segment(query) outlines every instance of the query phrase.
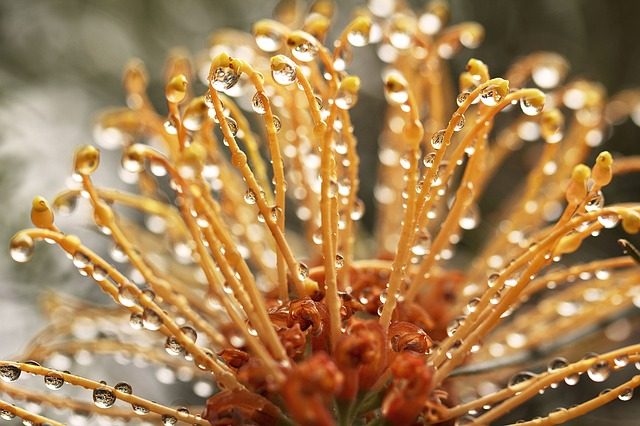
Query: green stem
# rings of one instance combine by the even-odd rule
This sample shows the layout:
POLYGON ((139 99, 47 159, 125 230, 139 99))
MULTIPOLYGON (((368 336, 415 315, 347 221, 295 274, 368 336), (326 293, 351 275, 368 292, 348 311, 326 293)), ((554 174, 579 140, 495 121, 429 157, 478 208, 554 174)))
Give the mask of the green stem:
POLYGON ((386 417, 381 416, 375 418, 366 424, 365 426, 392 426, 394 425, 385 418, 386 417))
POLYGON ((276 426, 297 426, 297 424, 293 421, 287 417, 283 414, 282 414, 278 419, 276 426))
POLYGON ((338 399, 337 397, 336 402, 336 408, 338 420, 338 424, 341 426, 352 426, 352 416, 351 414, 353 405, 351 401, 343 399, 338 399))
POLYGON ((362 394, 359 398, 360 402, 358 403, 357 410, 355 414, 355 418, 358 418, 369 412, 374 410, 380 407, 384 396, 382 392, 370 393, 372 392, 367 392, 362 394))

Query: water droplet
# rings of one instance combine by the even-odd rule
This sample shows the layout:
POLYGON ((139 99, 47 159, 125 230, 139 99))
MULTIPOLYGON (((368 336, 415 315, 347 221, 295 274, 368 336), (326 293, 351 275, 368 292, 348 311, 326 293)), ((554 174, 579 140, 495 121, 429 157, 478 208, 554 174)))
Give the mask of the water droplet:
POLYGON ((175 356, 183 355, 185 352, 185 348, 180 345, 176 338, 171 336, 166 339, 165 345, 165 349, 168 354, 175 356))
POLYGON ((355 221, 359 220, 363 217, 365 209, 365 206, 363 201, 359 199, 357 199, 354 204, 353 209, 350 214, 351 219, 355 221))
POLYGON ((345 110, 349 109, 355 105, 358 99, 357 92, 350 91, 343 88, 340 88, 336 94, 335 103, 338 108, 345 110))
POLYGON ((598 220, 602 226, 608 229, 614 228, 617 224, 618 224, 620 219, 618 215, 616 214, 608 214, 610 215, 598 216, 598 220))
MULTIPOLYGON (((442 146, 444 141, 445 133, 445 129, 443 129, 436 132, 432 135, 431 142, 432 147, 436 150, 439 150, 442 146)), ((431 165, 433 165, 433 161, 432 160, 431 165)), ((435 152, 434 154, 434 159, 435 157, 435 152)), ((430 167, 432 166, 428 166, 426 167, 430 167)))
POLYGON ((148 288, 145 289, 141 291, 142 295, 143 295, 151 301, 155 300, 156 295, 154 291, 148 288))
POLYGON ((456 101, 456 102, 458 106, 462 106, 464 103, 468 98, 470 94, 471 93, 467 91, 463 91, 457 96, 456 101))
POLYGON ((291 50, 293 56, 300 61, 305 62, 309 62, 315 59, 317 55, 319 50, 317 46, 313 42, 309 41, 303 41, 305 42, 300 42, 294 46, 291 50))
POLYGON ((177 422, 177 418, 173 416, 169 415, 163 415, 162 418, 162 422, 164 426, 172 426, 176 424, 177 422))
POLYGON ((11 239, 10 246, 10 254, 13 260, 20 263, 23 263, 28 261, 32 258, 34 250, 34 242, 32 238, 25 233, 18 233, 11 239))
POLYGON ((431 236, 428 231, 424 230, 426 231, 422 231, 416 235, 415 242, 414 246, 411 249, 412 253, 418 256, 423 256, 429 253, 430 248, 431 244, 431 236))
POLYGON ((535 116, 539 114, 542 110, 543 106, 534 106, 530 99, 526 98, 524 98, 520 100, 520 105, 522 110, 524 114, 531 116, 535 116))
POLYGON ((171 135, 176 135, 178 132, 178 127, 176 119, 170 114, 164 122, 163 124, 166 132, 167 133, 171 135))
POLYGON ((194 132, 200 130, 206 119, 210 117, 212 111, 206 104, 203 97, 198 97, 191 101, 184 113, 182 123, 185 128, 194 132))
POLYGON ((260 92, 256 92, 252 98, 251 104, 252 108, 256 113, 260 114, 264 114, 265 112, 265 107, 260 92))
POLYGON ((7 410, 3 409, 1 409, 0 412, 0 418, 4 419, 5 420, 11 420, 15 418, 15 414, 7 410))
POLYGON ((356 47, 361 47, 366 46, 369 42, 369 33, 353 29, 347 35, 347 39, 350 44, 356 47))
POLYGON ((249 189, 245 192, 244 196, 244 200, 247 204, 252 205, 256 203, 257 199, 255 192, 251 189, 249 189))
POLYGON ((83 253, 78 251, 73 256, 72 263, 78 268, 83 268, 87 267, 90 262, 89 258, 84 254, 83 253))
POLYGON ((62 376, 58 373, 54 372, 51 372, 46 374, 44 378, 44 383, 47 388, 53 390, 58 390, 63 386, 65 382, 62 376))
POLYGON ((448 359, 452 359, 456 350, 462 345, 462 341, 461 340, 457 340, 445 354, 445 355, 448 359))
POLYGON ((131 385, 126 382, 119 382, 113 387, 118 391, 128 395, 131 395, 133 392, 131 385))
POLYGON ((149 308, 145 308, 142 315, 143 323, 144 328, 151 330, 158 330, 163 324, 162 318, 153 310, 149 308))
POLYGON ((579 374, 575 373, 576 374, 571 374, 565 377, 564 380, 566 384, 572 386, 577 384, 579 380, 580 377, 579 374))
POLYGON ((411 156, 411 151, 407 151, 400 157, 399 162, 401 167, 405 170, 409 170, 409 169, 411 165, 410 154, 411 156))
POLYGON ((129 320, 129 323, 132 328, 138 330, 142 329, 144 327, 143 322, 142 314, 138 313, 132 313, 129 320))
POLYGON ((213 88, 219 91, 225 91, 229 89, 235 85, 238 81, 240 77, 240 74, 234 70, 228 67, 218 67, 212 70, 208 78, 213 88))
POLYGON ((595 382, 602 382, 606 380, 609 376, 610 372, 610 368, 609 364, 606 360, 602 360, 594 363, 587 371, 589 378, 595 382))
POLYGON ((309 270, 308 266, 304 263, 300 261, 297 265, 297 273, 298 277, 300 280, 304 280, 308 278, 309 274, 309 270))
POLYGON ((75 209, 77 204, 77 195, 70 193, 64 193, 55 198, 53 203, 53 207, 54 211, 62 215, 68 215, 72 213, 75 209))
POLYGON ((272 52, 277 51, 281 47, 282 41, 280 35, 274 31, 270 31, 265 29, 255 35, 255 41, 258 47, 262 50, 266 52, 272 52))
POLYGON ((585 205, 585 210, 588 212, 597 211, 602 209, 605 203, 604 197, 602 191, 599 191, 591 197, 587 202, 585 205))
POLYGON ((282 215, 282 210, 281 208, 277 206, 273 206, 270 211, 270 215, 269 217, 272 222, 277 222, 279 217, 282 215))
POLYGON ((466 312, 469 313, 475 312, 476 309, 480 302, 480 299, 476 297, 469 300, 466 306, 466 312))
POLYGON ((236 121, 236 120, 231 117, 225 117, 225 121, 227 125, 232 136, 234 137, 237 135, 238 131, 238 125, 236 121))
POLYGON ((322 228, 317 228, 314 232, 312 236, 312 239, 314 243, 318 245, 322 244, 323 239, 322 232, 322 228))
POLYGON ((184 334, 186 338, 194 342, 197 340, 197 333, 194 328, 193 328, 189 326, 184 326, 180 328, 180 331, 184 334))
POLYGON ((108 274, 107 270, 98 265, 94 265, 92 272, 92 276, 94 280, 99 281, 103 281, 107 278, 108 274))
POLYGON ((423 163, 426 168, 431 168, 433 165, 435 160, 436 154, 433 152, 426 154, 423 158, 423 163))
POLYGON ((385 80, 384 84, 385 96, 390 102, 402 105, 408 101, 409 97, 408 87, 408 83, 402 75, 396 72, 388 74, 385 80))
POLYGON ((281 130, 282 126, 282 123, 280 119, 277 115, 273 115, 273 124, 275 128, 276 133, 277 133, 281 130))
POLYGON ((497 291, 491 296, 490 301, 491 304, 496 305, 500 302, 501 298, 501 294, 500 291, 497 291))
POLYGON ((118 293, 118 299, 119 303, 126 307, 130 307, 136 305, 136 298, 134 293, 131 287, 127 285, 124 285, 119 288, 118 293))
POLYGON ((121 160, 121 164, 124 170, 130 173, 138 173, 142 172, 145 168, 145 155, 141 149, 139 144, 134 144, 124 151, 121 160))
POLYGON ((629 356, 627 355, 623 355, 619 356, 614 359, 614 363, 617 368, 622 368, 628 365, 629 361, 629 356))
POLYGON ((115 394, 107 387, 99 387, 93 390, 93 400, 95 405, 100 408, 110 408, 115 404, 116 400, 115 394))
POLYGON ((454 114, 452 121, 453 119, 455 124, 454 131, 457 132, 463 129, 465 124, 465 116, 462 114, 454 114))
POLYGON ((512 376, 508 382, 508 387, 513 390, 513 388, 537 376, 533 373, 527 371, 523 371, 523 372, 516 373, 516 374, 512 376))
POLYGON ((296 80, 297 73, 295 65, 290 59, 285 56, 281 55, 276 55, 271 60, 271 72, 273 80, 277 83, 281 85, 288 85, 292 83, 296 80))
POLYGON ((500 277, 501 276, 497 273, 492 273, 489 277, 488 276, 487 283, 489 287, 493 287, 500 277))
POLYGON ((210 108, 214 108, 214 102, 213 97, 210 90, 207 90, 203 96, 204 103, 210 108))
POLYGON ((353 50, 350 45, 343 45, 342 49, 338 53, 338 55, 333 62, 333 66, 336 71, 344 71, 351 63, 353 59, 353 50))
POLYGON ((629 401, 633 396, 633 388, 627 387, 625 388, 624 388, 618 396, 618 398, 622 401, 629 401))
POLYGON ((14 365, 5 364, 0 366, 0 377, 3 381, 8 382, 14 382, 20 377, 21 373, 21 369, 14 365))
POLYGON ((149 413, 150 411, 149 409, 143 406, 137 405, 132 405, 132 408, 135 414, 140 415, 145 415, 149 413))
POLYGON ((479 223, 480 215, 478 208, 475 204, 469 205, 459 220, 459 224, 462 229, 469 230, 475 229, 479 223))
POLYGON ((344 267, 344 257, 340 254, 336 254, 335 263, 335 265, 336 269, 340 269, 344 267))
POLYGON ((122 263, 123 262, 127 262, 128 258, 123 248, 117 244, 114 244, 111 248, 109 252, 110 255, 114 261, 122 263))
POLYGON ((567 367, 569 365, 568 361, 564 358, 559 357, 554 359, 549 362, 547 368, 548 372, 550 372, 567 367))
POLYGON ((446 330, 447 334, 450 338, 456 332, 459 327, 463 325, 466 319, 464 316, 460 316, 455 318, 448 323, 446 330))
POLYGON ((502 99, 502 97, 498 91, 497 91, 495 86, 488 86, 483 89, 480 94, 480 99, 483 104, 487 106, 494 106, 498 104, 502 99))
POLYGON ((389 40, 393 47, 397 48, 402 50, 407 49, 411 46, 413 40, 412 36, 409 32, 403 31, 397 28, 389 34, 389 40))
POLYGON ((160 177, 164 176, 168 173, 167 172, 166 168, 163 163, 158 160, 154 160, 152 159, 149 163, 149 169, 154 176, 160 177))

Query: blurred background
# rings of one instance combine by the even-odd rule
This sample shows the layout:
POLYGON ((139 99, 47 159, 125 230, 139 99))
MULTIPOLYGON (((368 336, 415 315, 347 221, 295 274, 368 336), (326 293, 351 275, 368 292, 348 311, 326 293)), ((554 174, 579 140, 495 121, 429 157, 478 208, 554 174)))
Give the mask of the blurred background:
MULTIPOLYGON (((33 195, 53 197, 68 179, 74 146, 91 143, 95 115, 104 108, 125 105, 120 83, 122 70, 130 58, 137 57, 146 63, 151 78, 150 91, 159 111, 167 110, 161 101, 163 64, 168 50, 179 46, 195 53, 205 48, 207 37, 214 29, 229 27, 249 31, 254 20, 270 16, 276 2, 260 0, 242 1, 136 1, 35 0, 15 2, 0 1, 0 194, 3 209, 0 218, 0 248, 7 247, 10 237, 21 228, 29 226, 29 211, 33 195)), ((640 2, 629 0, 613 2, 606 0, 546 0, 534 2, 526 0, 451 0, 453 23, 471 20, 481 23, 486 31, 485 40, 477 50, 465 51, 451 62, 456 76, 470 57, 476 57, 489 64, 492 75, 499 77, 516 57, 540 50, 556 51, 566 57, 572 66, 571 77, 580 76, 602 82, 609 93, 640 85, 640 48, 637 18, 640 14, 640 2)), ((82 280, 57 250, 40 249, 36 259, 26 266, 11 262, 8 255, 0 255, 0 357, 5 359, 16 353, 43 323, 37 308, 38 296, 44 288, 71 292, 80 297, 94 297, 95 290, 82 280)), ((375 169, 377 129, 368 118, 384 109, 379 72, 382 67, 371 48, 357 49, 351 72, 360 75, 364 84, 359 107, 354 110, 354 121, 363 156, 362 167, 367 170, 375 169)), ((638 153, 640 132, 631 122, 618 127, 603 148, 626 154, 638 153)), ((637 200, 638 182, 622 184, 620 193, 607 194, 607 202, 637 200)), ((349 20, 351 8, 364 5, 364 0, 339 1, 336 29, 349 20)), ((574 424, 611 425, 609 414, 595 414, 574 424)), ((361 196, 370 205, 373 181, 364 182, 361 196)), ((105 187, 118 180, 115 173, 102 173, 100 180, 105 187)), ((615 424, 637 424, 632 417, 623 416, 615 424)), ((66 230, 73 233, 74 222, 67 222, 66 230)), ((412 1, 419 9, 424 2, 412 1)))

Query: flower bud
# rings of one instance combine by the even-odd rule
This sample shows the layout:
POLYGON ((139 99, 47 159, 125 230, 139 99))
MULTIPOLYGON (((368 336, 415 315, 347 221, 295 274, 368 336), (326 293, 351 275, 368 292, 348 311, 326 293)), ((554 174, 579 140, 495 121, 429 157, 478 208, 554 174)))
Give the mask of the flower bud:
POLYGON ((46 199, 40 196, 36 196, 32 201, 31 220, 34 225, 39 228, 46 229, 52 229, 54 220, 54 214, 46 199))
POLYGON ((566 194, 566 199, 569 204, 577 205, 581 203, 587 195, 587 181, 590 175, 590 170, 585 164, 576 165, 573 170, 572 177, 567 187, 566 194))
POLYGON ((355 105, 357 101, 358 97, 358 93, 360 86, 360 79, 356 76, 348 76, 343 79, 341 83, 335 99, 336 105, 340 108, 345 110, 349 109, 355 105))
POLYGON ((315 14, 309 16, 303 27, 303 30, 312 36, 317 39, 323 39, 327 33, 330 27, 331 22, 327 17, 319 14, 315 14))
POLYGON ((473 78, 478 79, 479 77, 488 75, 488 69, 486 65, 480 60, 473 58, 468 61, 466 66, 466 70, 473 78))
POLYGON ((603 187, 610 183, 612 179, 612 166, 613 160, 611 154, 607 151, 602 151, 598 156, 595 164, 592 170, 592 177, 595 183, 601 187, 603 187))
POLYGON ((165 91, 165 95, 167 100, 172 103, 179 103, 183 101, 186 95, 187 91, 188 82, 185 76, 180 74, 171 79, 167 85, 165 91))
POLYGON ((83 175, 89 175, 93 173, 98 166, 100 157, 100 153, 98 149, 90 145, 79 147, 76 151, 74 161, 74 172, 83 175))
POLYGON ((276 22, 269 20, 262 20, 257 22, 253 26, 253 33, 256 43, 260 49, 266 52, 274 52, 281 48, 284 35, 280 30, 278 25, 276 22))
POLYGON ((558 109, 555 108, 544 112, 540 122, 542 136, 547 143, 556 143, 560 141, 564 134, 564 117, 558 109))
POLYGON ((637 234, 640 230, 640 213, 634 210, 628 209, 623 209, 620 213, 622 220, 622 226, 625 232, 632 234, 637 234))
POLYGON ((350 26, 350 29, 347 35, 347 38, 350 44, 357 47, 361 47, 366 45, 369 43, 370 33, 372 22, 370 16, 359 16, 354 19, 350 26))
POLYGON ((385 96, 390 103, 403 104, 407 102, 409 98, 408 83, 404 77, 400 74, 396 72, 393 72, 388 74, 385 78, 384 82, 385 96))
POLYGON ((134 59, 129 61, 125 68, 123 82, 125 90, 129 93, 134 94, 132 93, 139 94, 145 92, 148 84, 148 72, 143 62, 138 59, 134 59))

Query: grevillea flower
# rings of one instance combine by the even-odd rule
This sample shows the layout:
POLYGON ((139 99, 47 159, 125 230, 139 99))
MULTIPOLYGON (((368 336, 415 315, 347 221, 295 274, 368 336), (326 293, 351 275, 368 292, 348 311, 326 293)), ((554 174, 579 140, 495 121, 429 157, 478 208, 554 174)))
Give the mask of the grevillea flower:
MULTIPOLYGON (((598 384, 617 374, 621 384, 584 397, 582 402, 518 422, 525 425, 558 424, 582 415, 614 399, 630 400, 640 377, 628 372, 640 363, 640 344, 611 349, 611 342, 577 346, 578 339, 612 321, 622 330, 640 301, 640 255, 630 242, 622 240, 626 255, 583 262, 571 255, 586 241, 619 224, 628 235, 640 230, 640 203, 605 204, 606 187, 620 176, 640 170, 638 157, 618 158, 604 150, 587 166, 591 150, 602 144, 609 127, 640 107, 640 93, 631 90, 609 98, 600 85, 583 79, 565 82, 569 67, 562 57, 547 51, 520 58, 502 78, 492 77, 486 63, 469 59, 456 88, 449 81, 446 61, 463 49, 476 47, 483 39, 483 27, 471 21, 447 27, 448 4, 435 0, 418 14, 401 3, 372 1, 368 8, 356 9, 353 19, 334 41, 328 37, 334 7, 330 1, 317 0, 305 14, 282 3, 274 20, 256 21, 251 35, 227 31, 214 34, 207 57, 194 62, 179 52, 168 59, 165 95, 167 112, 158 112, 147 97, 147 71, 139 61, 130 62, 123 80, 129 107, 107 111, 99 118, 98 144, 107 134, 122 152, 121 166, 137 193, 101 188, 93 174, 100 165, 100 149, 90 145, 77 148, 72 176, 77 184, 58 195, 50 205, 44 197, 35 197, 30 218, 36 227, 19 231, 10 242, 11 257, 20 263, 30 260, 40 239, 60 246, 86 280, 95 282, 116 304, 112 308, 50 294, 47 306, 53 320, 14 361, 0 362, 0 390, 11 402, 0 401, 2 418, 21 417, 26 424, 62 424, 56 411, 39 412, 42 407, 70 409, 69 423, 93 424, 90 415, 113 425, 121 420, 145 423, 215 425, 333 425, 492 424, 539 394, 589 379, 598 384), (359 47, 377 43, 380 59, 388 64, 381 81, 388 104, 379 138, 375 225, 371 236, 360 226, 365 204, 358 197, 361 179, 372 179, 360 166, 359 149, 354 130, 350 111, 357 107, 361 82, 379 76, 350 74, 349 67, 359 47), (167 383, 166 375, 195 383, 200 401, 180 408, 142 398, 128 382, 105 383, 88 372, 74 375, 58 362, 72 356, 78 361, 94 356, 160 367, 159 382, 167 383), (494 176, 524 140, 540 146, 520 190, 505 197, 504 208, 483 223, 478 205, 494 176), (70 213, 77 203, 91 208, 93 224, 114 243, 110 261, 55 225, 54 213, 70 213), (477 253, 456 255, 456 246, 480 223, 497 224, 477 253), (40 376, 49 390, 85 388, 94 398, 86 403, 78 392, 59 395, 14 382, 28 374, 40 376), (144 215, 146 227, 133 220, 129 209, 144 215)), ((627 338, 618 330, 615 341, 627 338)))

